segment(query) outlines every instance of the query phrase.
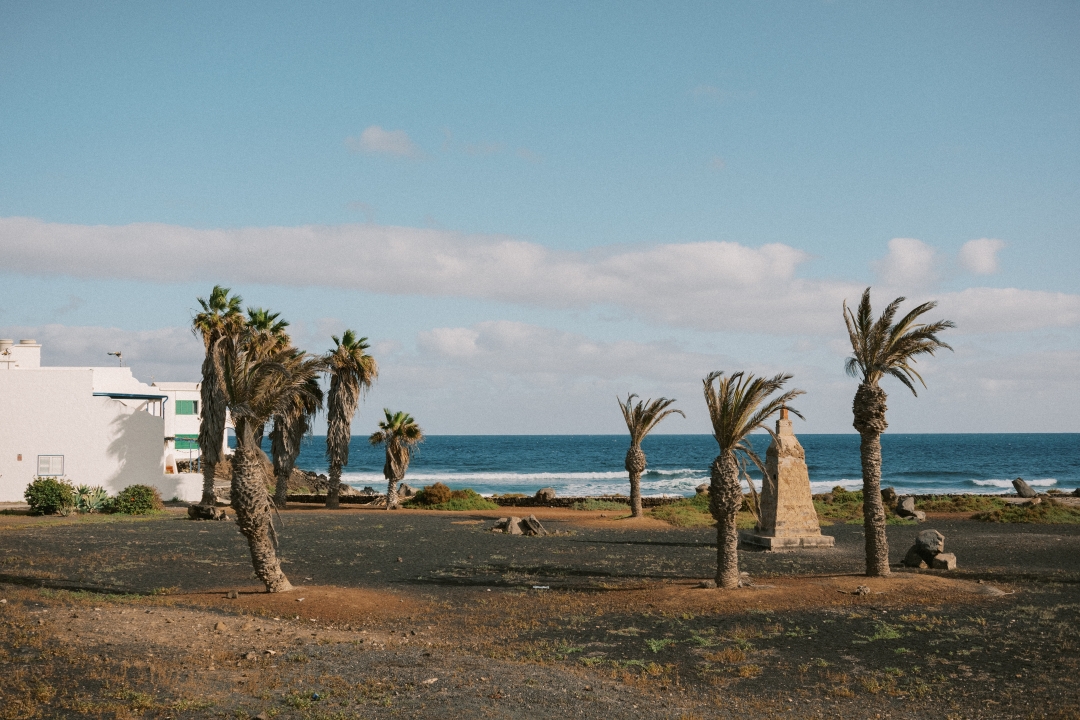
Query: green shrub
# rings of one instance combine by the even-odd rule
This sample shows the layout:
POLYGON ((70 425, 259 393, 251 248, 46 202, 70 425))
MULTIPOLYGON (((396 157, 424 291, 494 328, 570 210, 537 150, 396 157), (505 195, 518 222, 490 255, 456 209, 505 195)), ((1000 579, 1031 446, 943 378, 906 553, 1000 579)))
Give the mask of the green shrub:
POLYGON ((103 512, 108 503, 108 494, 106 490, 99 486, 95 486, 79 485, 75 491, 75 507, 79 512, 84 513, 103 512))
POLYGON ((30 507, 31 513, 36 515, 55 514, 67 515, 75 508, 76 498, 75 490, 68 482, 52 477, 35 477, 25 490, 24 496, 30 507))
POLYGON ((484 498, 471 489, 452 490, 443 483, 436 483, 431 486, 426 486, 405 504, 409 507, 419 507, 427 509, 460 511, 499 509, 499 505, 484 498))
POLYGON ((141 515, 152 514, 163 510, 164 505, 157 489, 146 485, 133 485, 123 489, 113 500, 109 501, 107 511, 115 513, 134 515, 141 515))
MULTIPOLYGON (((702 527, 715 525, 715 521, 709 510, 709 496, 706 492, 659 506, 649 511, 650 515, 677 527, 702 527)), ((736 524, 739 529, 751 529, 755 527, 756 521, 752 513, 746 510, 748 495, 744 495, 743 509, 737 515, 736 524)))

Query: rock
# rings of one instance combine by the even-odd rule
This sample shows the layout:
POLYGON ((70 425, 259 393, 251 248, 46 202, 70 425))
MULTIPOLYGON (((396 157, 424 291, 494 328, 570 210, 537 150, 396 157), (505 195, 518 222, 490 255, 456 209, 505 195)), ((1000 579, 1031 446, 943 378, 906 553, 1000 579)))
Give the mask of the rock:
POLYGON ((378 491, 369 486, 367 486, 360 490, 358 494, 366 496, 370 496, 379 495, 378 491))
POLYGON ((698 587, 704 589, 716 589, 717 585, 716 581, 712 579, 702 580, 698 585, 698 587))
POLYGON ((399 498, 407 498, 415 496, 418 490, 403 482, 399 484, 397 492, 399 498))
POLYGON ((207 505, 196 504, 188 507, 188 517, 195 520, 223 520, 227 519, 227 513, 223 508, 207 505))
POLYGON ((255 652, 251 651, 253 652, 249 652, 244 655, 244 659, 249 660, 257 660, 259 656, 255 652))
MULTIPOLYGON (((886 507, 891 509, 897 507, 898 497, 894 488, 890 487, 886 487, 881 490, 881 494, 883 502, 886 507)), ((913 506, 911 510, 915 510, 913 506)))
POLYGON ((928 563, 935 555, 944 551, 944 536, 936 530, 928 529, 918 533, 915 546, 918 548, 920 554, 928 563))
POLYGON ((865 596, 870 595, 871 591, 869 587, 864 585, 861 585, 856 587, 852 594, 859 596, 865 596))
POLYGON ((1035 497, 1021 504, 1023 505, 1021 506, 1030 507, 1036 506, 1042 503, 1042 498, 1038 497, 1035 497))
POLYGON ((215 631, 222 632, 226 631, 228 628, 224 622, 220 621, 214 626, 215 631))
POLYGON ((956 558, 954 554, 950 553, 938 553, 932 558, 931 567, 935 569, 952 570, 956 570, 956 558))
POLYGON ((903 496, 898 498, 895 509, 896 514, 901 517, 909 517, 914 516, 916 510, 914 497, 908 496, 903 496))
POLYGON ((917 546, 912 546, 908 551, 902 563, 907 567, 925 569, 929 566, 919 553, 917 546))
POLYGON ((535 516, 536 515, 531 515, 521 521, 520 526, 522 533, 529 536, 545 536, 548 534, 546 530, 535 516))
POLYGON ((538 490, 535 495, 536 500, 551 501, 556 498, 556 492, 554 488, 546 487, 538 490))
POLYGON ((1037 497, 1037 493, 1021 478, 1018 477, 1012 481, 1013 486, 1020 497, 1025 498, 1033 498, 1037 497))
POLYGON ((229 590, 226 596, 229 599, 237 599, 238 597, 238 592, 235 590, 229 590))
POLYGON ((1075 488, 1072 494, 1074 496, 1080 497, 1080 488, 1075 488))
POLYGON ((697 494, 708 494, 710 487, 710 483, 700 483, 696 488, 697 494))
POLYGON ((914 515, 910 517, 918 522, 924 522, 926 519, 926 512, 919 510, 915 510, 914 515))

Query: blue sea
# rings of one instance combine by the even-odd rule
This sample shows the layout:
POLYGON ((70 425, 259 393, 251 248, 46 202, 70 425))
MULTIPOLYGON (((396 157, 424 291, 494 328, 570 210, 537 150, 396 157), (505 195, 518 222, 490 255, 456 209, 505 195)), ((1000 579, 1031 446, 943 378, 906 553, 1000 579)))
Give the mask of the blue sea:
MULTIPOLYGON (((471 488, 482 494, 521 493, 532 494, 541 487, 554 487, 561 497, 629 493, 623 462, 628 442, 627 435, 571 435, 515 436, 429 436, 414 456, 405 481, 416 487, 442 482, 454 489, 471 488)), ((1035 488, 1072 490, 1080 484, 1080 434, 887 434, 883 435, 883 486, 891 486, 903 494, 1012 492, 1011 479, 1021 476, 1035 488)), ((718 450, 715 441, 709 435, 651 435, 643 443, 649 466, 642 479, 643 495, 692 495, 697 485, 708 480, 709 467, 718 450)), ((853 490, 861 487, 858 434, 817 435, 798 436, 805 450, 813 492, 825 492, 837 485, 853 490)), ((353 438, 343 480, 356 488, 384 486, 382 449, 370 447, 365 436, 353 438)), ((324 436, 307 437, 297 464, 298 468, 326 472, 324 436)), ((765 434, 752 436, 753 445, 763 457, 769 440, 765 434)))

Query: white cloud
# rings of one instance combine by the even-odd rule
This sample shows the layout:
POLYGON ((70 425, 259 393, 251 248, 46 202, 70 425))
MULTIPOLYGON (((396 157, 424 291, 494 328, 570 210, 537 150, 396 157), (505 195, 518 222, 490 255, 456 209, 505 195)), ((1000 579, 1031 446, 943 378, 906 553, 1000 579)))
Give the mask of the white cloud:
POLYGON ((962 267, 969 272, 978 275, 988 275, 998 272, 998 262, 997 253, 1006 245, 1002 240, 982 238, 966 242, 961 248, 959 255, 959 260, 962 267))
POLYGON ((420 148, 415 144, 404 130, 384 130, 381 126, 373 125, 363 130, 359 136, 346 137, 345 144, 351 151, 369 154, 383 154, 401 157, 417 158, 423 154, 420 148))
POLYGON ((930 246, 917 239, 911 238, 893 238, 888 245, 888 255, 876 264, 876 268, 883 283, 890 288, 895 288, 905 292, 911 289, 923 289, 934 284, 940 275, 939 266, 940 260, 936 251, 930 246))
MULTIPOLYGON (((370 224, 205 230, 151 223, 111 226, 68 225, 27 218, 0 218, 0 251, 5 271, 29 275, 161 281, 161 267, 168 265, 170 281, 253 283, 295 287, 330 286, 382 294, 467 298, 555 309, 576 310, 600 307, 651 323, 713 331, 731 330, 774 335, 830 335, 841 331, 840 302, 857 300, 865 285, 844 280, 799 278, 798 271, 810 256, 786 244, 769 244, 754 248, 731 241, 602 247, 585 252, 560 251, 510 237, 370 224), (171 263, 176 256, 214 258, 211 266, 171 263)), ((967 331, 996 332, 1080 325, 1080 296, 1018 289, 973 288, 937 296, 944 310, 967 331)), ((937 265, 934 249, 917 240, 894 238, 880 267, 885 287, 874 289, 877 305, 898 294, 926 296, 924 284, 937 265)))

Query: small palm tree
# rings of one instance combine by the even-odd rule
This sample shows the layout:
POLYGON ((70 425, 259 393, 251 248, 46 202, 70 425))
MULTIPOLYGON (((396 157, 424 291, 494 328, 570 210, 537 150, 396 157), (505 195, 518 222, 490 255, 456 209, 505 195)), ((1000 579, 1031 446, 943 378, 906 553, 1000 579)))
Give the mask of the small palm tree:
POLYGON ((327 508, 339 508, 339 488, 342 468, 348 463, 351 438, 351 423, 357 409, 360 397, 372 384, 378 373, 377 362, 365 352, 369 347, 366 337, 357 338, 352 330, 346 330, 340 338, 331 336, 336 348, 324 358, 330 375, 330 386, 327 400, 328 410, 328 422, 326 456, 329 463, 329 486, 326 504, 327 508))
POLYGON ((411 416, 403 412, 392 413, 389 409, 384 409, 385 419, 377 423, 380 430, 372 434, 368 439, 373 446, 385 445, 385 460, 383 472, 388 482, 387 499, 387 510, 398 508, 397 485, 404 479, 410 460, 410 449, 424 440, 423 432, 411 416))
POLYGON ((630 434, 630 446, 625 457, 624 466, 629 474, 631 492, 630 496, 632 517, 642 517, 640 478, 647 465, 647 458, 641 447, 641 442, 658 423, 668 416, 676 413, 686 417, 681 410, 668 407, 676 401, 673 399, 661 398, 654 400, 632 402, 638 395, 630 393, 625 402, 619 400, 619 405, 630 434))
POLYGON ((288 412, 293 406, 314 403, 314 398, 308 396, 317 385, 317 377, 322 367, 320 359, 289 349, 266 353, 253 333, 246 331, 234 342, 218 342, 214 350, 222 391, 234 422, 236 437, 231 488, 231 503, 240 529, 248 541, 255 573, 265 584, 268 592, 283 592, 293 588, 281 570, 276 548, 276 537, 271 520, 271 502, 265 481, 261 453, 255 442, 255 429, 274 415, 288 412))
POLYGON ((242 298, 237 295, 229 295, 230 289, 218 285, 213 288, 209 299, 196 298, 202 309, 192 320, 192 330, 203 339, 205 353, 201 371, 202 377, 200 388, 201 416, 198 442, 200 450, 200 461, 203 473, 203 490, 200 504, 213 506, 216 502, 214 487, 216 466, 221 461, 226 421, 226 404, 221 392, 214 355, 214 349, 222 338, 236 336, 243 330, 244 321, 241 309, 242 298))
MULTIPOLYGON (((717 560, 716 583, 720 588, 736 588, 739 581, 737 548, 738 540, 736 520, 743 498, 739 482, 740 462, 748 459, 764 471, 764 465, 745 438, 754 430, 763 429, 773 434, 765 423, 792 399, 805 393, 801 390, 792 390, 773 395, 781 391, 791 375, 779 374, 771 378, 759 378, 749 373, 737 372, 725 378, 723 371, 715 371, 704 378, 704 393, 716 441, 720 450, 711 467, 709 508, 717 523, 717 560)), ((788 407, 791 412, 802 417, 798 411, 788 407)))
MULTIPOLYGON (((274 425, 270 434, 272 454, 276 484, 274 498, 274 504, 281 509, 287 506, 288 483, 293 471, 303 438, 311 432, 311 420, 317 412, 322 409, 324 394, 317 377, 311 377, 305 393, 296 396, 294 403, 283 412, 274 415, 274 425)), ((312 360, 323 366, 322 358, 312 360)))
POLYGON ((869 287, 864 291, 856 313, 843 304, 844 316, 853 352, 844 365, 847 374, 861 380, 853 401, 854 428, 860 433, 860 453, 863 477, 863 495, 866 565, 867 576, 885 576, 890 573, 886 532, 886 518, 880 491, 881 475, 881 435, 886 429, 886 393, 879 386, 880 380, 887 375, 896 378, 917 396, 913 380, 918 380, 925 388, 925 383, 912 366, 920 354, 934 355, 938 349, 953 349, 937 337, 938 333, 956 326, 951 321, 943 320, 927 324, 917 322, 920 317, 936 307, 936 302, 927 302, 916 307, 897 322, 893 322, 904 297, 895 299, 875 322, 872 316, 869 287))

